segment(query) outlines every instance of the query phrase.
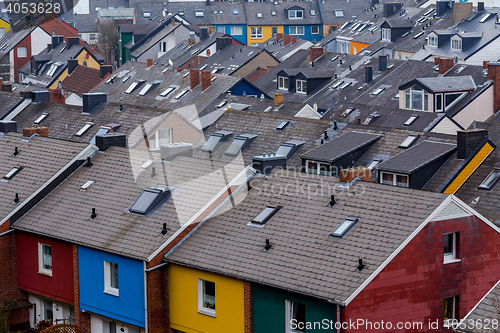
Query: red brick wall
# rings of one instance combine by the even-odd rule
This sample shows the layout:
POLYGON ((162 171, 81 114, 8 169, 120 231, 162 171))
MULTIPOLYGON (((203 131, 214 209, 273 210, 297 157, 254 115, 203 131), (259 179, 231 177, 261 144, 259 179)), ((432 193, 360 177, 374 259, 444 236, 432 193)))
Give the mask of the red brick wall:
POLYGON ((494 110, 492 111, 497 112, 500 108, 500 65, 497 65, 492 64, 488 65, 488 74, 487 79, 493 81, 494 95, 494 110))
POLYGON ((91 333, 91 326, 90 313, 84 313, 80 311, 79 302, 79 277, 78 254, 78 245, 74 244, 72 246, 73 267, 74 295, 75 305, 74 303, 75 323, 78 327, 80 333, 91 333))
POLYGON ((31 44, 31 34, 30 34, 24 38, 16 47, 11 50, 11 52, 14 52, 14 78, 10 78, 10 81, 18 83, 19 82, 19 78, 18 69, 24 65, 28 62, 29 62, 32 55, 31 44), (17 55, 17 48, 19 47, 26 47, 27 49, 27 56, 25 57, 19 58, 17 55))
POLYGON ((245 333, 251 333, 253 332, 252 321, 252 293, 251 284, 248 282, 244 282, 244 313, 245 329, 245 333))
MULTIPOLYGON (((430 321, 439 320, 441 326, 443 315, 443 298, 459 295, 460 300, 458 310, 460 319, 466 315, 500 278, 500 235, 475 216, 429 223, 378 275, 345 309, 345 315, 340 318, 342 322, 352 320, 363 319, 373 322, 385 321, 395 323, 403 321, 424 322, 424 329, 411 331, 431 332, 425 325, 430 321), (459 253, 460 262, 443 264, 443 245, 444 233, 460 232, 459 253)), ((397 330, 385 330, 385 332, 394 332, 397 330)), ((341 332, 353 331, 348 329, 341 332)), ((356 330, 357 333, 365 330, 356 330)), ((366 265, 370 264, 368 259, 366 265)))

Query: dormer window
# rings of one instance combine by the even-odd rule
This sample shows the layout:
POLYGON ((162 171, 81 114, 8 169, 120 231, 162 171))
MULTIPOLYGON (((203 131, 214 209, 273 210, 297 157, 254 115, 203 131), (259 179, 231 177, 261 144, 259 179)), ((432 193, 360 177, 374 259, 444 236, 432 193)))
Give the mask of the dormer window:
POLYGON ((301 80, 297 79, 296 82, 296 92, 299 93, 305 94, 307 93, 306 82, 305 80, 301 80))
POLYGON ((456 37, 451 39, 451 49, 453 50, 457 50, 461 51, 462 49, 462 40, 460 38, 456 37))
POLYGON ((391 29, 385 28, 380 29, 382 30, 382 40, 389 41, 391 41, 391 29))
POLYGON ((435 47, 439 46, 438 45, 438 38, 435 36, 428 36, 428 46, 435 47))
POLYGON ((282 76, 278 77, 278 89, 283 90, 288 90, 288 84, 289 86, 288 77, 280 77, 282 76))
POLYGON ((406 109, 409 109, 423 111, 428 111, 428 95, 427 91, 425 91, 419 86, 416 85, 412 87, 405 90, 405 105, 406 109))
POLYGON ((291 19, 303 19, 303 10, 289 10, 288 13, 288 18, 291 19))

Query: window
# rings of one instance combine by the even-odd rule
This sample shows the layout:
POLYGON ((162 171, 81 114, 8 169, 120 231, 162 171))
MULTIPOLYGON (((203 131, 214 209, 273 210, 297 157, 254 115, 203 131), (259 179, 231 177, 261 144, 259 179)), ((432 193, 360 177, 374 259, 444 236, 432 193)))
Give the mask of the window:
POLYGON ((288 90, 288 77, 280 77, 282 76, 278 77, 278 89, 283 90, 288 90))
POLYGON ((235 156, 239 154, 241 152, 248 147, 249 144, 253 142, 253 141, 258 135, 246 133, 236 137, 234 139, 230 145, 225 152, 226 155, 235 156))
POLYGON ((149 139, 149 150, 159 150, 161 147, 172 143, 172 128, 164 128, 157 131, 156 131, 154 135, 149 139))
POLYGON ((408 175, 402 175, 383 172, 381 172, 380 183, 390 185, 402 187, 409 187, 408 179, 408 175))
POLYGON ((297 79, 296 82, 296 92, 306 94, 307 92, 306 82, 305 80, 301 80, 297 79))
POLYGON ((51 246, 46 244, 38 243, 39 247, 39 273, 45 275, 52 276, 52 261, 51 246))
POLYGON ((358 222, 359 218, 355 217, 349 216, 330 234, 330 237, 336 237, 341 238, 358 222))
POLYGON ((0 37, 5 35, 5 28, 0 28, 0 37))
POLYGON ((479 186, 479 189, 491 190, 498 180, 500 176, 500 170, 493 170, 487 177, 479 186))
POLYGON ((311 29, 311 34, 319 34, 319 26, 312 26, 311 29))
POLYGON ((150 18, 151 17, 151 13, 149 11, 145 11, 144 13, 143 11, 143 17, 146 18, 150 18))
POLYGON ((288 18, 291 19, 302 19, 303 17, 303 10, 289 10, 288 13, 288 18))
POLYGON ((91 42, 96 40, 96 34, 91 34, 90 33, 89 38, 91 42))
POLYGON ((165 42, 159 42, 158 45, 158 52, 167 52, 167 43, 165 42))
POLYGON ((15 167, 14 167, 4 176, 2 180, 4 181, 8 181, 12 179, 16 174, 24 168, 21 166, 17 166, 15 167))
POLYGON ((307 161, 307 173, 313 174, 317 174, 329 176, 331 175, 330 168, 330 164, 313 161, 307 161))
POLYGON ((217 26, 217 32, 224 33, 225 33, 225 26, 217 26))
POLYGON ((232 9, 232 13, 234 16, 238 16, 239 14, 239 10, 237 9, 232 9))
POLYGON ((443 111, 443 98, 442 94, 435 94, 435 110, 436 112, 443 111))
POLYGON ((282 121, 277 125, 275 129, 280 131, 286 128, 287 126, 290 122, 291 121, 285 120, 283 121, 282 121))
POLYGON ((198 312, 204 314, 215 317, 215 307, 216 303, 215 294, 216 290, 215 289, 215 283, 210 281, 199 279, 198 290, 198 312))
POLYGON ((409 148, 418 138, 419 137, 414 135, 410 135, 404 139, 403 142, 398 146, 401 148, 409 148))
POLYGON ((262 39, 263 37, 263 28, 261 27, 251 27, 251 39, 262 39))
POLYGON ((276 212, 282 207, 278 206, 266 206, 251 222, 251 223, 255 223, 263 225, 272 217, 276 214, 276 212))
POLYGON ((444 263, 449 263, 459 261, 461 260, 458 257, 459 234, 458 232, 454 232, 456 233, 452 233, 446 234, 444 236, 443 248, 444 258, 444 263))
POLYGON ((380 29, 382 30, 382 40, 391 41, 391 29, 384 28, 380 29))
POLYGON ((27 47, 17 47, 17 55, 19 58, 23 57, 27 57, 27 47))
POLYGON ((52 77, 59 66, 57 65, 59 64, 52 64, 48 71, 46 75, 50 77, 52 77))
POLYGON ((405 90, 405 96, 406 100, 405 105, 407 109, 410 109, 424 111, 428 111, 428 95, 427 91, 425 91, 419 86, 416 85, 412 87, 405 90))
POLYGON ((312 16, 316 16, 316 13, 314 9, 311 9, 310 12, 311 17, 312 16))
POLYGON ((463 95, 463 93, 445 93, 445 99, 444 97, 445 105, 445 109, 446 109, 454 104, 454 103, 457 99, 463 95))
POLYGON ((462 40, 459 38, 455 39, 452 39, 451 42, 451 49, 454 50, 462 50, 462 40))
POLYGON ((290 35, 304 35, 304 26, 291 26, 290 25, 289 30, 290 35))
POLYGON ((195 10, 195 17, 203 17, 204 15, 203 10, 195 10))
POLYGON ((382 162, 382 160, 373 160, 369 162, 366 167, 367 168, 370 170, 373 170, 376 166, 382 162))
POLYGON ((257 13, 257 17, 260 18, 264 17, 263 16, 262 13, 258 12, 260 13, 257 13))
POLYGON ((402 125, 406 126, 410 126, 419 116, 417 115, 413 115, 402 125))
POLYGON ((428 39, 428 46, 435 47, 439 46, 438 45, 438 40, 436 36, 429 36, 428 39))
POLYGON ((240 26, 231 26, 231 35, 242 35, 243 31, 242 32, 242 27, 240 26))
POLYGON ((271 27, 271 33, 273 37, 278 33, 278 27, 271 27))
POLYGON ((271 13, 272 16, 276 16, 277 14, 277 12, 273 10, 271 13))
POLYGON ((47 321, 52 322, 53 320, 53 305, 52 301, 46 299, 43 303, 43 319, 47 321))
POLYGON ((335 10, 335 17, 344 17, 344 15, 343 10, 335 10))
POLYGON ((119 296, 119 286, 118 265, 119 264, 106 261, 104 261, 104 277, 105 287, 104 292, 111 295, 115 296, 119 296))
POLYGON ((175 87, 170 86, 169 88, 168 88, 160 94, 160 97, 165 97, 170 94, 174 89, 175 91, 175 87))
POLYGON ((80 137, 89 129, 93 126, 93 123, 87 123, 74 135, 80 137))
POLYGON ((48 113, 44 113, 34 121, 34 124, 39 124, 50 114, 48 113))
POLYGON ((285 304, 286 312, 286 333, 290 333, 305 332, 305 306, 304 304, 288 300, 287 299, 285 304))
POLYGON ((458 319, 458 310, 459 296, 456 296, 452 297, 444 298, 443 303, 443 319, 445 322, 445 327, 451 327, 452 323, 454 319, 458 319))
POLYGON ((148 188, 142 191, 138 198, 132 205, 129 210, 129 212, 138 214, 142 215, 146 215, 150 213, 153 209, 157 207, 166 199, 170 198, 171 194, 170 188, 166 186, 162 185, 156 185, 156 186, 148 188))

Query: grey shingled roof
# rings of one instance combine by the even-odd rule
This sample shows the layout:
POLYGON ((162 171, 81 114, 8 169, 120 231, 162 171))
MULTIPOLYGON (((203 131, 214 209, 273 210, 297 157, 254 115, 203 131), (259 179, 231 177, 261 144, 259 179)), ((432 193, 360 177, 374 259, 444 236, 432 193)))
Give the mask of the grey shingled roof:
POLYGON ((423 78, 419 78, 415 79, 423 88, 431 92, 457 91, 462 91, 473 90, 476 88, 476 84, 471 76, 456 76, 454 77, 441 77, 423 78))
POLYGON ((500 286, 498 281, 494 287, 490 290, 480 302, 476 304, 474 308, 462 319, 463 325, 459 326, 460 327, 454 331, 458 332, 491 333, 499 332, 495 327, 497 323, 493 324, 492 321, 497 320, 500 316, 500 286), (477 323, 477 325, 471 324, 472 323, 477 323), (483 323, 485 324, 478 324, 483 323))
POLYGON ((382 137, 382 135, 354 131, 350 131, 312 150, 305 153, 301 157, 305 159, 309 159, 325 161, 333 161, 343 156, 347 155, 360 148, 373 143, 382 137))
POLYGON ((21 219, 15 223, 14 228, 61 239, 75 243, 126 256, 143 259, 147 258, 175 232, 206 205, 225 185, 224 177, 233 178, 241 166, 227 166, 226 175, 209 161, 204 161, 181 157, 171 163, 159 162, 159 157, 151 152, 134 150, 116 147, 111 147, 104 152, 96 154, 92 159, 93 166, 80 168, 21 219), (143 216, 125 212, 139 196, 143 189, 157 184, 164 184, 175 187, 172 197, 148 216, 143 216), (81 192, 79 188, 89 180, 96 181, 87 191, 81 192), (143 170, 140 166, 153 157, 157 162, 143 170), (165 236, 160 233, 163 223, 167 223, 168 232, 165 236), (90 219, 92 208, 96 208, 97 218, 90 219), (152 167, 156 167, 156 175, 151 177, 152 167))
POLYGON ((322 24, 317 2, 296 1, 292 2, 243 2, 246 16, 247 25, 252 26, 281 25, 303 25, 322 24), (287 13, 286 9, 293 6, 297 6, 302 7, 304 11, 303 15, 303 19, 288 19, 287 13), (310 10, 315 10, 315 16, 311 15, 310 10), (258 17, 256 13, 261 13, 263 17, 258 17), (272 16, 272 11, 276 11, 276 15, 272 16))
POLYGON ((131 56, 136 58, 141 56, 146 51, 153 47, 157 47, 157 43, 161 40, 180 27, 183 24, 177 23, 171 24, 165 24, 163 28, 155 34, 147 35, 142 39, 134 44, 132 45, 142 44, 134 47, 130 54, 131 56))
POLYGON ((19 103, 24 99, 20 97, 18 93, 16 93, 0 92, 0 105, 2 105, 2 108, 0 112, 0 120, 19 103))
POLYGON ((378 169, 382 170, 406 173, 410 174, 410 173, 414 172, 442 156, 451 155, 456 148, 456 144, 428 141, 424 141, 412 147, 400 154, 378 165, 378 169))
POLYGON ((363 187, 365 191, 337 191, 335 198, 337 202, 332 208, 328 205, 330 198, 329 191, 324 191, 326 186, 335 187, 339 182, 336 178, 277 172, 269 176, 250 181, 253 187, 241 203, 232 209, 205 222, 185 241, 166 257, 168 261, 264 284, 341 303, 347 300, 381 264, 443 201, 448 195, 408 189, 389 187, 378 184, 365 182, 355 183, 363 187), (269 204, 283 206, 262 228, 246 225, 269 204), (348 216, 358 217, 359 221, 340 239, 327 236, 348 216), (357 271, 358 258, 362 258, 366 266, 361 272, 357 271), (262 251, 267 237, 273 247, 267 252, 262 251), (264 189, 288 189, 279 193, 268 193, 264 189), (303 187, 313 188, 315 193, 306 193, 299 191, 303 187))

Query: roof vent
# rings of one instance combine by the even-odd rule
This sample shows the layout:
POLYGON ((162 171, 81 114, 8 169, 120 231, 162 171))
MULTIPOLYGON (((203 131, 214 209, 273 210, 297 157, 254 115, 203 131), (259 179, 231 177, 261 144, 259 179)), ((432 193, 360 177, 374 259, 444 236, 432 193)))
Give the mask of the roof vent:
POLYGON ((20 203, 18 202, 20 201, 18 193, 15 193, 15 199, 13 201, 14 204, 20 203))
POLYGON ((358 264, 357 269, 360 273, 362 271, 365 266, 363 263, 363 262, 362 258, 358 258, 358 264))
POLYGON ((271 249, 272 245, 270 243, 269 238, 266 238, 266 244, 264 248, 266 252, 267 251, 270 249, 271 249))
POLYGON ((96 213, 96 209, 94 208, 92 208, 92 210, 91 219, 95 219, 97 217, 96 213))
POLYGON ((335 204, 336 203, 334 194, 331 194, 331 198, 329 204, 330 207, 333 207, 335 204))
POLYGON ((163 223, 163 227, 161 231, 161 235, 165 235, 168 231, 167 227, 167 223, 163 223))
POLYGON ((83 166, 88 167, 92 167, 93 164, 91 162, 91 158, 89 157, 87 157, 87 163, 83 166))
POLYGON ((13 156, 17 156, 19 154, 18 147, 16 146, 14 151, 13 156))

